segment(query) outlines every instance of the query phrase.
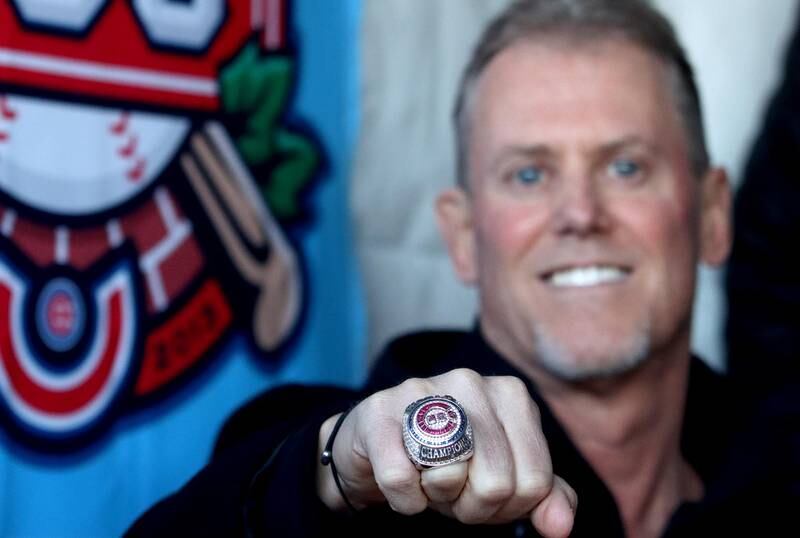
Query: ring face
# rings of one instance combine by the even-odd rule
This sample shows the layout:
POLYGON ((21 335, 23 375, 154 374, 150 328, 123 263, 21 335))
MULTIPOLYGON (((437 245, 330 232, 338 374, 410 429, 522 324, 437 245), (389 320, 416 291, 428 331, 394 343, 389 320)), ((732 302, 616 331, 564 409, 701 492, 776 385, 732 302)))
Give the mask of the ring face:
POLYGON ((468 459, 473 454, 473 438, 472 429, 465 412, 459 403, 452 396, 442 395, 424 397, 412 403, 406 408, 403 419, 403 437, 406 450, 410 459, 420 469, 444 465, 468 459))

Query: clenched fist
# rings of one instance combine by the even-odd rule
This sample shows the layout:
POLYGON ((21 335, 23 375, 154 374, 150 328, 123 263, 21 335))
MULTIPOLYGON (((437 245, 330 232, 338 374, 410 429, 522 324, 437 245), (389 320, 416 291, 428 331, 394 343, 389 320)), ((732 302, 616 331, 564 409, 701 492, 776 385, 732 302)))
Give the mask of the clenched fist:
MULTIPOLYGON (((577 497, 573 489, 561 478, 553 474, 549 451, 541 429, 538 408, 531 398, 524 383, 516 377, 483 377, 471 370, 458 369, 439 376, 425 379, 410 379, 397 386, 371 395, 354 408, 342 423, 333 447, 333 456, 345 495, 356 509, 383 502, 399 513, 411 515, 430 508, 466 524, 503 523, 529 517, 539 533, 547 537, 567 536, 572 528, 577 497), (407 404, 426 396, 452 394, 466 411, 474 432, 474 456, 469 460, 419 471, 406 455, 402 437, 402 417, 407 404)), ((320 464, 318 470, 317 489, 319 497, 331 510, 344 510, 345 503, 333 480, 331 471, 320 464)), ((323 448, 339 415, 325 421, 319 431, 319 448, 323 448)))

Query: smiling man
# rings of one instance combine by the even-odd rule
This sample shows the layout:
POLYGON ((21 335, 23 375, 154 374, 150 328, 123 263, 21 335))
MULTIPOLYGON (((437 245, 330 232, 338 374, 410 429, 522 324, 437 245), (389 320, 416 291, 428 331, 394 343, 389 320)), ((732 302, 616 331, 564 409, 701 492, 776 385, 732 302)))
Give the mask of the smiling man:
POLYGON ((677 90, 670 86, 671 73, 664 61, 621 37, 591 38, 583 36, 546 35, 517 42, 496 55, 474 86, 464 121, 474 126, 467 144, 466 178, 462 188, 442 195, 438 209, 459 274, 465 281, 477 284, 481 294, 481 326, 489 341, 520 369, 538 380, 537 368, 567 380, 593 379, 627 371, 652 355, 679 354, 688 362, 688 324, 698 258, 716 265, 727 253, 729 192, 723 171, 701 164, 692 168, 689 127, 679 112, 677 90))
POLYGON ((745 404, 726 379, 714 373, 690 353, 691 310, 698 263, 720 264, 728 253, 730 191, 724 171, 709 165, 702 129, 700 105, 691 69, 668 23, 643 2, 632 0, 529 0, 515 3, 486 30, 464 74, 456 109, 460 177, 456 186, 440 195, 435 208, 457 275, 480 291, 480 319, 471 333, 429 332, 406 336, 389 345, 362 393, 320 388, 288 388, 266 395, 238 413, 223 432, 213 463, 183 490, 146 516, 135 531, 182 529, 189 513, 207 529, 321 536, 339 529, 351 535, 407 534, 475 536, 662 536, 763 534, 797 524, 786 508, 798 502, 797 461, 789 438, 798 428, 784 411, 745 404))

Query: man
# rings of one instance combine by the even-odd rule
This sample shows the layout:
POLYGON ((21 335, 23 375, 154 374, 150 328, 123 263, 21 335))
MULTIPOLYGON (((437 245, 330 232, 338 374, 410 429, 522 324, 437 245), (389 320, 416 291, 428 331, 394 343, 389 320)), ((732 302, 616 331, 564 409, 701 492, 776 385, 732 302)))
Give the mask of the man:
POLYGON ((213 533, 251 532, 293 535, 410 533, 492 536, 618 536, 701 535, 743 531, 767 533, 785 523, 799 492, 787 438, 789 418, 742 407, 724 382, 689 353, 691 310, 697 262, 721 264, 729 249, 729 188, 724 171, 709 166, 702 130, 700 108, 691 70, 667 22, 643 2, 628 0, 534 0, 515 3, 487 29, 465 73, 456 110, 460 176, 458 186, 440 195, 435 208, 457 274, 480 291, 479 325, 471 333, 422 333, 402 338, 387 348, 362 394, 326 388, 282 389, 252 403, 226 425, 214 461, 179 493, 149 513, 133 533, 174 532, 189 527, 213 533), (426 453, 450 464, 425 468, 414 423, 434 438, 451 425, 460 432, 459 443, 475 444, 471 459, 456 444, 442 444, 426 453), (437 411, 425 414, 419 400, 437 395, 437 411), (462 433, 468 419, 473 435, 462 433), (346 415, 338 412, 359 401, 346 415))

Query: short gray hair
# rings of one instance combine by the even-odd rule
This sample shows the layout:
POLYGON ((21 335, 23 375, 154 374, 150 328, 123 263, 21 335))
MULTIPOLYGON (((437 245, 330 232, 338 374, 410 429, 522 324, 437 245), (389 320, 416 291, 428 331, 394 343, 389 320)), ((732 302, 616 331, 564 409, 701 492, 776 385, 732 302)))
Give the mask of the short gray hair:
POLYGON ((462 76, 453 115, 455 128, 458 183, 466 189, 468 185, 468 168, 467 157, 471 115, 477 81, 487 66, 499 53, 520 41, 551 37, 560 37, 582 42, 618 38, 631 42, 663 61, 668 69, 671 89, 676 101, 676 106, 686 128, 692 172, 699 177, 709 168, 709 159, 704 132, 700 100, 692 68, 670 24, 666 18, 642 0, 517 0, 491 22, 482 35, 462 76))

